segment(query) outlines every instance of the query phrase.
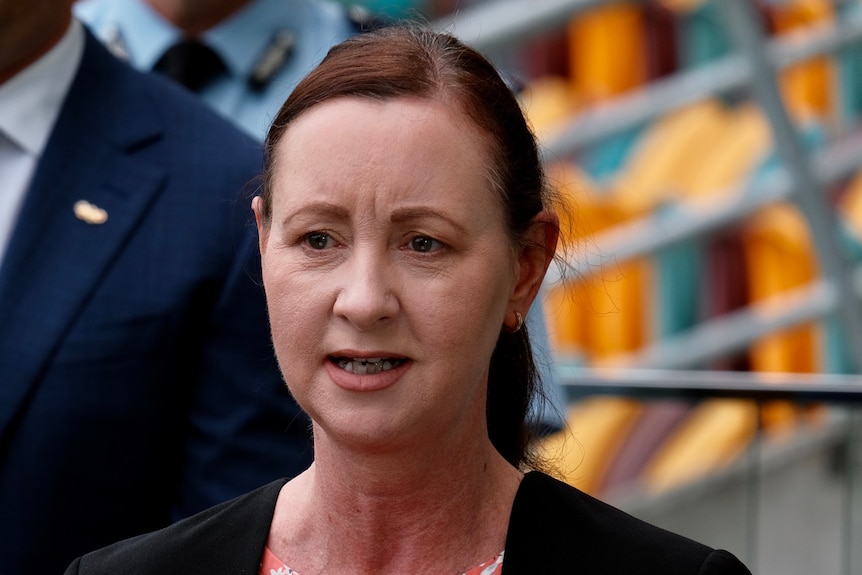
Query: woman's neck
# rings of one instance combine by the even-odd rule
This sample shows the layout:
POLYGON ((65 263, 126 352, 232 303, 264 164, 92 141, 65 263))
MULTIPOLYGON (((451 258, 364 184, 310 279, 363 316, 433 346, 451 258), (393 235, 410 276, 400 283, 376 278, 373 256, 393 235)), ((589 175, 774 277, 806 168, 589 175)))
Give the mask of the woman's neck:
POLYGON ((314 466, 286 485, 279 500, 269 542, 274 552, 291 567, 306 575, 343 572, 362 573, 399 572, 460 572, 500 552, 503 548, 511 506, 521 478, 520 472, 507 463, 486 440, 471 448, 460 449, 457 457, 448 456, 444 463, 437 457, 424 458, 413 453, 405 464, 405 458, 362 457, 325 450, 317 452, 314 466))

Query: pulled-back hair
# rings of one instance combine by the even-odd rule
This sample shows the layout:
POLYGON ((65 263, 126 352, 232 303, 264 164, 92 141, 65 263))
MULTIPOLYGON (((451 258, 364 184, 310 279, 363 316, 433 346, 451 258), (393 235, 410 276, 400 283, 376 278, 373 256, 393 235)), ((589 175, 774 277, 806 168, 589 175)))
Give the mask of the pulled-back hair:
MULTIPOLYGON (((435 32, 413 24, 400 24, 353 37, 331 49, 321 63, 293 91, 274 120, 267 137, 263 189, 261 194, 263 224, 269 225, 275 150, 291 123, 304 112, 319 103, 341 97, 356 97, 381 101, 402 97, 415 97, 436 100, 461 111, 474 126, 475 131, 486 144, 490 165, 486 166, 486 174, 503 207, 513 245, 525 247, 526 232, 534 217, 547 206, 545 178, 534 135, 528 126, 517 99, 490 62, 479 53, 448 34, 435 32)), ((526 418, 539 386, 527 329, 512 333, 502 330, 491 359, 487 399, 487 419, 489 436, 496 449, 513 465, 521 467, 534 465, 528 449, 534 427, 526 418)))

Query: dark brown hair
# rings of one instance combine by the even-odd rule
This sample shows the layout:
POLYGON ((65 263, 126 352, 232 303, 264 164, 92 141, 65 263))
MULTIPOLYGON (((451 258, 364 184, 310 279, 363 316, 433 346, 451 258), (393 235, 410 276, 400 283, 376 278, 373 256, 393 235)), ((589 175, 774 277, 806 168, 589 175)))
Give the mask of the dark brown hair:
MULTIPOLYGON (((526 232, 534 217, 548 205, 544 173, 535 138, 526 121, 517 99, 490 62, 479 53, 448 34, 435 32, 413 24, 400 24, 354 37, 332 48, 318 67, 299 83, 275 118, 266 141, 266 157, 262 195, 262 214, 265 226, 270 219, 274 151, 291 123, 305 111, 319 103, 341 97, 354 97, 382 100, 404 97, 430 98, 460 109, 486 143, 490 162, 487 175, 503 206, 513 244, 524 246, 526 232)), ((489 436, 496 449, 513 465, 523 467, 535 464, 528 451, 533 426, 526 418, 539 385, 527 331, 523 329, 515 333, 502 331, 491 359, 488 387, 487 414, 489 436)))

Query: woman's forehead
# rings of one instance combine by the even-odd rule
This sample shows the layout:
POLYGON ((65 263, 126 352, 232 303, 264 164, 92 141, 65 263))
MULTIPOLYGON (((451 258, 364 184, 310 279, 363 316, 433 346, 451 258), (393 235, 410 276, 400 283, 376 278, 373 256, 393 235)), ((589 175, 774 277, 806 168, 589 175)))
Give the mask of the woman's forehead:
POLYGON ((319 105, 300 116, 286 132, 276 151, 273 187, 277 203, 294 206, 323 198, 337 202, 363 198, 378 201, 410 202, 414 205, 448 203, 451 207, 478 204, 485 210, 499 211, 491 204, 499 202, 490 182, 486 147, 460 113, 431 100, 404 98, 381 101, 356 98, 339 98, 319 105))
POLYGON ((409 161, 416 170, 426 166, 437 171, 462 169, 485 170, 488 165, 487 147, 474 126, 458 108, 449 106, 433 99, 404 97, 382 100, 354 97, 343 97, 321 103, 306 111, 289 126, 275 150, 274 161, 278 168, 301 169, 310 162, 314 165, 327 165, 348 164, 362 170, 365 165, 374 168, 376 163, 392 166, 398 162, 409 161))

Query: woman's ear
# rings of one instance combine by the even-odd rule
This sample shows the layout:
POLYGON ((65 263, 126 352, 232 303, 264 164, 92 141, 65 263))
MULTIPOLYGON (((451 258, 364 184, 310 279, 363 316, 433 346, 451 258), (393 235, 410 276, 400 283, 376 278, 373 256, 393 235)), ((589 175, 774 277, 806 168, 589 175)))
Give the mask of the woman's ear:
POLYGON ((252 208, 255 218, 258 235, 259 251, 262 256, 265 252, 268 238, 268 227, 264 225, 262 198, 259 196, 255 196, 252 200, 252 208))
POLYGON ((510 303, 512 308, 525 315, 539 291, 546 272, 555 254, 559 233, 559 218, 553 210, 544 210, 534 217, 527 231, 524 244, 517 255, 517 279, 510 303))

